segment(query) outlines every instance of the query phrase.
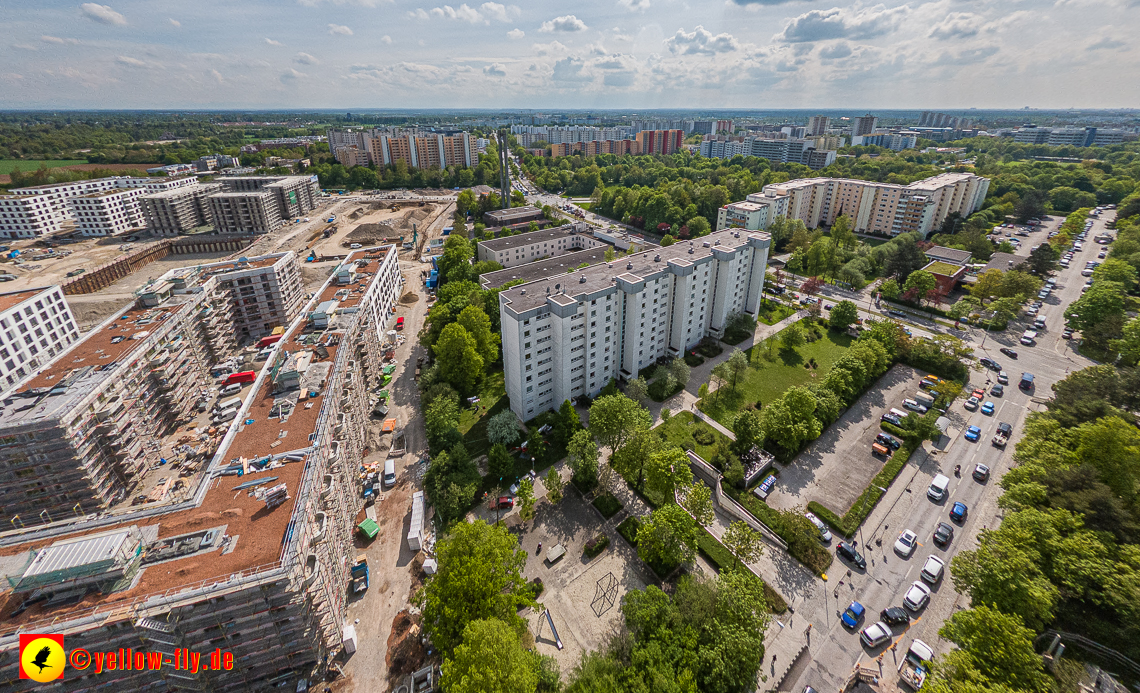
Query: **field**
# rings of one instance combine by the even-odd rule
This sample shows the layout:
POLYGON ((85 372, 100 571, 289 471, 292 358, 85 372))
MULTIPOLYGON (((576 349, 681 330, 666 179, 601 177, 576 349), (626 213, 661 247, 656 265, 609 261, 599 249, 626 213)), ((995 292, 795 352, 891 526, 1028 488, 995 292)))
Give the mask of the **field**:
POLYGON ((88 163, 84 160, 52 160, 48 161, 38 160, 0 160, 0 174, 10 174, 15 168, 19 168, 22 172, 26 173, 38 169, 42 164, 49 168, 53 168, 83 164, 88 163))

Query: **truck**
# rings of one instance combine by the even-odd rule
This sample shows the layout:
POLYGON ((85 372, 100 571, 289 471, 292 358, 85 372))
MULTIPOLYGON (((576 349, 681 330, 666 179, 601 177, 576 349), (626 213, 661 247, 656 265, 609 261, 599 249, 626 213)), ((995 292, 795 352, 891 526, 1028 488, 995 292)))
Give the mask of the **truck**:
POLYGON ((369 571, 366 556, 362 554, 357 556, 356 561, 351 569, 351 574, 353 585, 353 594, 360 594, 367 590, 369 585, 369 571))
POLYGON ((905 657, 899 666, 899 672, 903 682, 916 691, 922 687, 928 672, 924 662, 931 662, 933 658, 933 649, 921 640, 913 640, 905 657))
POLYGON ((992 440, 992 445, 1003 449, 1009 441, 1012 431, 1011 425, 1005 422, 1000 422, 998 425, 998 429, 992 440))
POLYGON ((223 385, 230 385, 236 383, 246 383, 255 382, 257 375, 257 371, 245 371, 236 373, 230 374, 223 383, 223 385))

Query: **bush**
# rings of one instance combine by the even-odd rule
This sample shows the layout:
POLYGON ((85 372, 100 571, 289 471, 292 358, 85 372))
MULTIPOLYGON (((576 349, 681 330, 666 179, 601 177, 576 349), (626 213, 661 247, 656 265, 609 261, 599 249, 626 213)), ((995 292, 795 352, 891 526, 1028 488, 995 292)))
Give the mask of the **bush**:
POLYGON ((677 381, 671 377, 660 377, 649 385, 648 392, 650 398, 657 402, 661 402, 683 390, 684 384, 677 381))
POLYGON ((712 445, 715 441, 715 435, 712 430, 704 426, 698 426, 693 430, 692 435, 693 439, 700 445, 712 445))
POLYGON ((544 586, 541 578, 537 577, 530 583, 534 596, 536 600, 540 594, 544 591, 544 586))
POLYGON ((601 534, 585 544, 584 551, 584 555, 588 558, 592 559, 598 555, 608 547, 610 540, 606 534, 601 534))
POLYGON ((852 506, 850 510, 841 518, 821 504, 814 501, 809 502, 808 508, 837 532, 848 538, 853 536, 884 494, 878 487, 889 488, 920 443, 914 444, 907 442, 888 461, 852 506))
MULTIPOLYGON (((737 560, 729 550, 706 529, 702 528, 698 538, 698 551, 719 571, 738 570, 737 560)), ((783 597, 762 580, 761 581, 763 592, 770 611, 778 614, 787 612, 787 605, 783 597)), ((755 576, 750 571, 745 574, 755 576)))
POLYGON ((742 493, 730 485, 721 483, 724 491, 785 541, 789 544, 789 554, 818 574, 822 574, 832 563, 833 557, 827 549, 817 543, 801 547, 789 534, 780 513, 749 493, 742 493))
POLYGON ((622 505, 615 496, 609 494, 601 495, 594 499, 593 504, 596 509, 598 509, 606 520, 610 519, 622 509, 622 505))
POLYGON ((630 516, 621 522, 616 528, 618 532, 632 547, 636 548, 637 545, 636 538, 640 523, 638 517, 630 516))
POLYGON ((685 363, 691 367, 695 367, 699 366, 705 362, 705 358, 698 354, 692 353, 690 352, 685 354, 684 359, 685 363))
POLYGON ((709 338, 704 338, 695 349, 698 353, 707 358, 712 358, 718 356, 723 352, 723 348, 716 339, 709 338))

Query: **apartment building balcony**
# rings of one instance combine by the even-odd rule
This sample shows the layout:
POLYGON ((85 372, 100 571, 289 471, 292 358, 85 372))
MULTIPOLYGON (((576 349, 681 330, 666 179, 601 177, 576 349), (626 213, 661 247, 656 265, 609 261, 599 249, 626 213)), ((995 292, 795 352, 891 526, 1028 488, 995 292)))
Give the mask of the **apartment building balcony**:
POLYGON ((315 531, 310 541, 310 546, 316 546, 324 539, 328 520, 326 513, 322 512, 317 512, 314 517, 315 531))

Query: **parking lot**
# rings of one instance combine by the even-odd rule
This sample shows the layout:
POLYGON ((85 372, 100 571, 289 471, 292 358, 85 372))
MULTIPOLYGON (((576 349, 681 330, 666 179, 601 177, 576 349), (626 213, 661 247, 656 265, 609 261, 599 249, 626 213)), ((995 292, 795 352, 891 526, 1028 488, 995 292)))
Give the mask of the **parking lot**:
POLYGON ((880 416, 892 407, 902 409, 903 399, 914 395, 919 389, 919 384, 925 373, 903 365, 896 365, 884 375, 794 460, 780 472, 775 490, 767 500, 770 506, 780 509, 804 507, 811 501, 817 501, 841 516, 848 510, 886 462, 885 458, 872 454, 871 446, 880 429, 880 416))

